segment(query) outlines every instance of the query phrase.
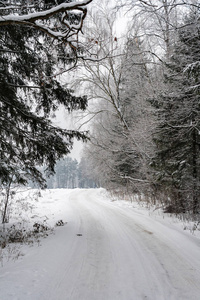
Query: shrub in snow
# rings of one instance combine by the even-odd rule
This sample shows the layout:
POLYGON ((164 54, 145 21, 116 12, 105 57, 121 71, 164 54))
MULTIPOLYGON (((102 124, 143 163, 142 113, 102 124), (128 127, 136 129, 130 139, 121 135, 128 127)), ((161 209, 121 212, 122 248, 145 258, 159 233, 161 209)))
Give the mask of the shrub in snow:
POLYGON ((36 222, 35 224, 34 222, 33 228, 34 228, 33 232, 35 233, 44 232, 50 230, 50 228, 46 225, 43 223, 36 222))
POLYGON ((0 228, 0 246, 1 248, 5 248, 8 244, 13 243, 24 243, 29 244, 34 242, 34 240, 38 240, 38 238, 48 236, 48 232, 49 233, 53 231, 53 229, 46 225, 44 220, 44 222, 43 223, 37 222, 33 224, 33 228, 26 228, 20 223, 15 224, 7 228, 2 229, 2 231, 0 228))
POLYGON ((64 222, 62 220, 58 220, 60 221, 57 221, 56 226, 64 226, 64 222))

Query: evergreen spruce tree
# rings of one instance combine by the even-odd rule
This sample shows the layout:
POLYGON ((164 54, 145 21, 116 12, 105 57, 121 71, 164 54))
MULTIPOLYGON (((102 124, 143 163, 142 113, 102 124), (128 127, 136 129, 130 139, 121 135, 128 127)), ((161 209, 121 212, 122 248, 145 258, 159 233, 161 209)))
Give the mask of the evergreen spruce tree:
POLYGON ((155 144, 157 149, 152 164, 155 170, 157 187, 160 190, 164 190, 170 202, 172 209, 177 212, 190 210, 194 213, 199 212, 200 208, 200 112, 200 84, 199 80, 200 62, 200 12, 198 11, 186 18, 183 28, 179 30, 177 43, 174 47, 173 54, 167 67, 168 70, 166 78, 166 82, 167 90, 152 104, 157 108, 158 120, 158 125, 154 137, 155 144))
MULTIPOLYGON (((37 166, 45 165, 48 173, 54 172, 54 167, 57 160, 69 153, 72 147, 74 138, 86 140, 86 135, 80 132, 71 130, 64 130, 54 125, 51 120, 52 115, 62 104, 69 112, 79 109, 85 110, 87 103, 86 97, 77 97, 73 95, 73 91, 69 89, 58 81, 58 77, 54 75, 59 73, 61 69, 67 67, 76 60, 76 54, 73 50, 62 43, 55 42, 48 36, 28 26, 16 25, 9 25, 0 27, 0 180, 1 186, 10 182, 15 182, 25 184, 30 179, 35 181, 44 187, 45 181, 40 171, 38 171, 37 166)), ((44 2, 47 8, 51 8, 55 5, 54 1, 49 0, 44 2)), ((76 22, 76 16, 69 15, 70 22, 76 22)), ((38 1, 33 1, 36 6, 38 1)), ((18 3, 23 5, 22 1, 18 3)), ((56 19, 53 20, 55 25, 56 19)))

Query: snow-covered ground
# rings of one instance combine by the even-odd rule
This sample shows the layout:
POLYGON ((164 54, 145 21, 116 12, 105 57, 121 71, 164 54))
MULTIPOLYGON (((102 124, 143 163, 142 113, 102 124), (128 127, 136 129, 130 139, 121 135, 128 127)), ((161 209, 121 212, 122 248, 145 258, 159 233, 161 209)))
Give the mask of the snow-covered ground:
POLYGON ((60 220, 64 221, 64 226, 57 226, 52 234, 31 245, 13 246, 14 248, 0 250, 0 256, 4 255, 3 263, 0 267, 0 300, 136 300, 144 299, 161 300, 200 300, 200 239, 198 230, 193 231, 191 227, 175 218, 171 218, 157 210, 153 211, 137 205, 136 202, 112 201, 103 189, 75 190, 58 189, 42 191, 42 197, 34 197, 32 192, 28 192, 29 198, 27 207, 18 201, 18 210, 13 211, 13 218, 19 219, 25 224, 38 222, 47 224, 52 227, 60 220))

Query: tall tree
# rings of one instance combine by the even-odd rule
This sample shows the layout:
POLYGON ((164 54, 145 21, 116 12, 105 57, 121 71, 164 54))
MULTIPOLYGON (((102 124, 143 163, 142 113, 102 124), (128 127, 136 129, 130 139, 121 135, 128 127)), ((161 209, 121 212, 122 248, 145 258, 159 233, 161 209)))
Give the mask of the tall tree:
POLYGON ((200 137, 199 135, 200 129, 199 125, 200 121, 200 109, 199 105, 200 97, 200 79, 199 75, 200 67, 200 30, 200 12, 197 8, 193 13, 186 17, 185 22, 181 30, 179 30, 178 40, 175 46, 170 62, 167 66, 166 81, 166 91, 152 104, 157 108, 158 118, 159 122, 154 136, 154 140, 157 148, 153 162, 156 173, 157 184, 158 189, 165 189, 166 198, 170 199, 170 203, 175 211, 181 211, 192 210, 194 213, 199 212, 200 206, 200 137))
POLYGON ((124 50, 114 31, 114 18, 106 12, 102 11, 105 20, 103 24, 97 28, 97 35, 102 39, 97 43, 101 44, 100 51, 104 53, 105 57, 103 61, 89 62, 85 64, 85 72, 82 81, 88 83, 88 87, 89 96, 97 102, 94 113, 91 118, 95 116, 91 133, 91 147, 87 150, 93 162, 94 168, 99 175, 101 184, 109 188, 120 186, 129 186, 134 190, 138 190, 140 184, 140 193, 142 184, 147 185, 147 182, 145 166, 149 155, 148 142, 146 129, 150 127, 148 121, 147 105, 145 98, 150 90, 150 85, 147 65, 150 60, 144 53, 141 41, 136 37, 130 37, 124 50))
POLYGON ((157 63, 162 60, 163 54, 168 58, 170 57, 174 42, 176 41, 176 33, 177 29, 181 27, 181 23, 183 20, 185 12, 191 9, 199 9, 200 5, 198 0, 156 0, 158 1, 150 0, 146 1, 140 0, 117 0, 117 7, 118 9, 122 8, 129 12, 131 21, 130 22, 130 28, 134 31, 136 35, 144 40, 147 46, 147 51, 149 51, 154 59, 157 63))
POLYGON ((51 120, 52 113, 62 104, 69 112, 79 109, 85 110, 87 103, 86 97, 75 97, 72 91, 59 81, 59 75, 75 64, 79 53, 77 37, 82 27, 87 10, 86 5, 92 0, 79 2, 63 1, 56 2, 52 0, 43 2, 33 1, 5 1, 0 4, 0 107, 0 184, 7 184, 11 181, 25 183, 31 178, 44 186, 44 179, 37 166, 45 164, 49 173, 53 173, 56 160, 60 158, 71 150, 74 138, 85 140, 86 136, 84 132, 69 130, 64 130, 54 125, 51 120))

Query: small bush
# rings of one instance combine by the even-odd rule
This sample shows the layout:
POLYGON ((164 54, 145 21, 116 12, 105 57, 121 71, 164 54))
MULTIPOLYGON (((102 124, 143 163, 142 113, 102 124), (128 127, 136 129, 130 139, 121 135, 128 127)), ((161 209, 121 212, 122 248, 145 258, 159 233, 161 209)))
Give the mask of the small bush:
POLYGON ((34 240, 38 240, 38 238, 48 236, 48 232, 49 233, 53 231, 53 229, 46 225, 45 221, 42 223, 37 222, 33 224, 33 229, 29 228, 25 228, 22 224, 23 223, 18 223, 7 228, 3 230, 0 229, 0 246, 3 250, 8 244, 13 243, 22 243, 29 244, 34 242, 34 240))
POLYGON ((57 220, 56 226, 64 226, 64 224, 63 220, 59 220, 58 222, 57 220))

